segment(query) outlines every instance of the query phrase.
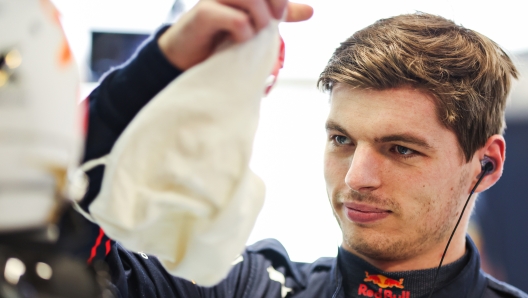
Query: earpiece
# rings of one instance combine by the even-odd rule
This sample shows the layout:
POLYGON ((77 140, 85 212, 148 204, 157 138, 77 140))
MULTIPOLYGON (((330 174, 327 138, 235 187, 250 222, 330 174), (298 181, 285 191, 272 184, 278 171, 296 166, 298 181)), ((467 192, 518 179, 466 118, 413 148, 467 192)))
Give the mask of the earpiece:
POLYGON ((494 161, 490 158, 486 156, 481 160, 482 174, 485 175, 492 173, 494 171, 495 167, 494 161))

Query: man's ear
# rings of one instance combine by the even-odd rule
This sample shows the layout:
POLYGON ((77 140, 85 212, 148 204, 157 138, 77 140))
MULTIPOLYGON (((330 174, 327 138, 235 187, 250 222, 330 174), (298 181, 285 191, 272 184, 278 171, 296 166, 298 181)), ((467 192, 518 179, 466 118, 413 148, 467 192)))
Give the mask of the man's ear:
POLYGON ((500 178, 502 174, 505 158, 505 149, 506 145, 503 136, 499 135, 492 135, 483 147, 476 151, 471 161, 472 165, 471 173, 473 174, 472 186, 476 183, 484 171, 482 162, 488 160, 493 163, 493 169, 487 172, 479 185, 475 191, 477 193, 484 191, 494 185, 500 178))

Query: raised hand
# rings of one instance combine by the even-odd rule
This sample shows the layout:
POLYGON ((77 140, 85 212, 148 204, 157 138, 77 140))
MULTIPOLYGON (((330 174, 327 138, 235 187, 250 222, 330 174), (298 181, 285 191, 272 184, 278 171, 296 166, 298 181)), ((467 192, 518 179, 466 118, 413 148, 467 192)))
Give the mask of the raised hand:
POLYGON ((313 15, 313 9, 309 6, 304 4, 290 3, 286 0, 201 0, 190 11, 185 14, 158 39, 158 43, 162 52, 173 65, 182 70, 186 70, 208 58, 213 52, 217 45, 227 39, 236 42, 243 42, 251 38, 260 30, 266 26, 273 19, 281 19, 287 8, 287 14, 284 21, 295 22, 307 20, 313 15))

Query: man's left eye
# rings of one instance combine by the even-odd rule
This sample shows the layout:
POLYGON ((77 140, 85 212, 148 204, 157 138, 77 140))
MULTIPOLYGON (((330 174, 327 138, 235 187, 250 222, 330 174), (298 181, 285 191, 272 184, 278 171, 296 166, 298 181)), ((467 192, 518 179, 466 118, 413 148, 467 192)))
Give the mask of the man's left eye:
POLYGON ((405 146, 396 145, 395 147, 395 151, 400 154, 403 155, 409 155, 415 153, 415 151, 411 149, 404 147, 405 146))

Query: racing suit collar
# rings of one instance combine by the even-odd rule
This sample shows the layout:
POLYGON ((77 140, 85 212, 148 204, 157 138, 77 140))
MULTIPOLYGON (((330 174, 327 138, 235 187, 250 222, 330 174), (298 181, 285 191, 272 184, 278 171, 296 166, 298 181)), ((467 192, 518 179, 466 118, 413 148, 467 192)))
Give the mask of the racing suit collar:
MULTIPOLYGON (((330 297, 335 298, 345 298, 345 292, 353 297, 382 297, 405 298, 427 297, 429 288, 426 286, 432 284, 432 279, 435 269, 388 273, 380 270, 354 255, 340 248, 330 276, 335 289, 330 297), (421 276, 424 280, 420 281, 421 276)), ((486 286, 485 276, 480 272, 480 257, 477 249, 471 238, 466 236, 466 254, 460 259, 452 263, 442 266, 440 279, 435 288, 434 297, 480 297, 486 286)))

